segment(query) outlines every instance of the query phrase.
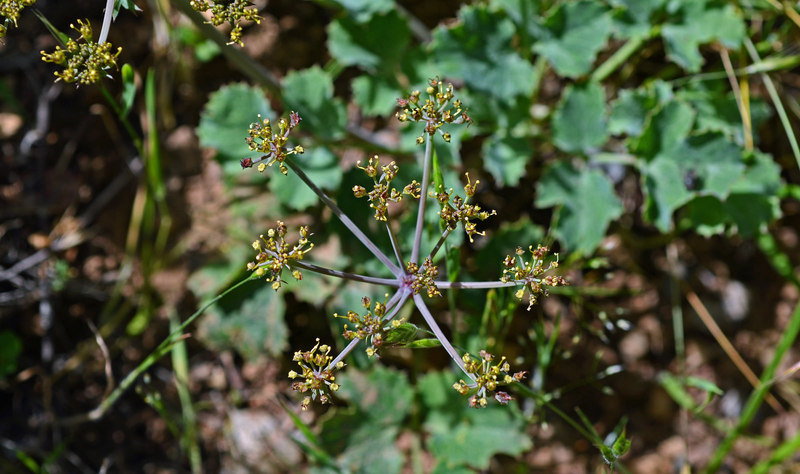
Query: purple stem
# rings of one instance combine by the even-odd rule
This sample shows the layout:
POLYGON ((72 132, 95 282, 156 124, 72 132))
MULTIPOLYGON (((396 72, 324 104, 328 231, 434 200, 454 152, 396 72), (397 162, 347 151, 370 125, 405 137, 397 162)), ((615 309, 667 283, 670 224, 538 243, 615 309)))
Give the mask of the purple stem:
MULTIPOLYGON (((520 280, 508 281, 510 282, 494 281, 462 282, 436 281, 435 283, 438 288, 443 289, 485 289, 509 287, 525 284, 527 282, 520 280)), ((538 282, 538 279, 534 280, 538 282)))
POLYGON ((461 357, 444 334, 436 322, 426 305, 421 295, 415 294, 413 297, 414 303, 421 313, 424 319, 433 333, 453 360, 471 380, 471 386, 475 384, 475 381, 473 377, 467 370, 461 357))
POLYGON ((298 261, 292 261, 290 265, 315 272, 321 274, 349 280, 358 281, 378 285, 390 286, 396 288, 401 286, 401 281, 396 278, 380 278, 357 274, 350 273, 319 266, 314 264, 298 261))

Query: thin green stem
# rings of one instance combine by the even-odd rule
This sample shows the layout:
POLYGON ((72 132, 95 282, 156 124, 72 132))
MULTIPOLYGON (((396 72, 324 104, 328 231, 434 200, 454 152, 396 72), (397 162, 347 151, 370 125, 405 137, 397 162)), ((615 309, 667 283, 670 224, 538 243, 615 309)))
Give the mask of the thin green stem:
POLYGON ((591 75, 590 79, 596 82, 600 82, 605 79, 628 60, 649 38, 649 36, 635 36, 631 38, 611 56, 598 67, 594 71, 591 75))
MULTIPOLYGON (((760 76, 775 107, 786 135, 789 142, 798 167, 800 170, 800 149, 791 124, 784 108, 782 102, 775 86, 769 75, 765 73, 759 73, 760 76)), ((745 38, 744 43, 745 48, 753 61, 760 62, 761 60, 755 47, 750 38, 745 38)))
POLYGON ((735 441, 749 425, 770 389, 772 385, 775 372, 779 364, 800 333, 800 304, 797 305, 788 325, 782 333, 781 338, 775 348, 775 352, 771 361, 762 374, 759 386, 751 394, 736 426, 726 437, 714 453, 704 472, 710 473, 717 472, 724 459, 732 448, 735 441))
POLYGON ((174 345, 180 342, 188 336, 182 332, 207 309, 231 292, 253 279, 252 277, 247 277, 211 300, 194 313, 176 328, 134 369, 127 375, 108 397, 103 400, 96 408, 87 413, 70 417, 60 421, 61 426, 99 420, 106 414, 126 391, 130 388, 140 375, 146 371, 156 362, 171 351, 174 345))
POLYGON ((784 442, 774 450, 772 452, 768 458, 756 464, 750 472, 753 474, 764 474, 769 472, 770 468, 785 461, 790 457, 796 455, 800 450, 800 433, 797 433, 794 437, 784 442))

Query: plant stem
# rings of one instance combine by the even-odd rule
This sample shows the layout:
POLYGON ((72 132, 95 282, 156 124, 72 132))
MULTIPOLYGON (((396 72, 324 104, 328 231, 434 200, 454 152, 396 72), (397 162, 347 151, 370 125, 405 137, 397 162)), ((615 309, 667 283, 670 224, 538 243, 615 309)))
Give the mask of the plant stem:
POLYGON ((441 235, 439 240, 429 254, 429 258, 433 261, 434 258, 443 244, 444 244, 451 231, 448 227, 441 235))
POLYGON ((102 44, 106 41, 109 32, 114 10, 115 0, 106 0, 106 4, 104 14, 102 26, 98 41, 98 44, 102 44))
POLYGON ((524 281, 518 281, 513 281, 506 282, 498 281, 489 281, 467 282, 436 281, 435 283, 438 288, 443 289, 485 289, 511 287, 521 285, 525 283, 524 281))
POLYGON ((370 252, 388 268, 397 278, 401 278, 404 274, 401 268, 392 262, 331 199, 313 182, 293 160, 287 159, 285 162, 300 178, 331 210, 340 220, 370 252))
POLYGON ((298 261, 292 261, 289 265, 314 272, 320 274, 345 279, 379 285, 395 287, 401 287, 401 282, 396 278, 381 278, 364 275, 356 274, 335 270, 309 263, 298 261))
MULTIPOLYGON (((395 315, 406 301, 409 295, 409 291, 406 287, 395 293, 386 304, 387 309, 392 308, 389 315, 386 316, 390 319, 395 315)), ((354 338, 331 362, 326 368, 326 370, 336 366, 340 362, 352 351, 361 340, 360 338, 354 338)))
POLYGON ((430 177, 430 165, 431 161, 433 136, 427 136, 425 151, 423 162, 423 173, 418 211, 411 257, 411 262, 415 263, 419 263, 419 258, 422 232, 423 232, 425 210, 430 177))
POLYGON ((471 381, 471 385, 474 386, 475 382, 474 378, 467 370, 461 357, 452 345, 439 326, 433 317, 430 311, 419 293, 418 294, 413 295, 413 301, 431 330, 455 363, 468 376, 471 381))
POLYGON ((596 82, 601 82, 629 59, 631 55, 639 49, 650 37, 648 34, 647 36, 635 36, 631 38, 611 56, 598 67, 593 72, 590 79, 596 82))
POLYGON ((403 259, 401 250, 398 242, 388 222, 384 222, 390 241, 392 247, 394 251, 398 264, 402 268, 406 267, 405 266, 403 259))
POLYGON ((96 421, 102 418, 136 380, 143 373, 147 370, 157 361, 172 350, 173 346, 190 335, 183 333, 184 329, 196 319, 207 309, 228 294, 253 279, 252 277, 247 277, 211 300, 195 312, 168 335, 136 368, 132 370, 112 392, 109 396, 102 401, 96 408, 87 413, 70 417, 60 421, 60 425, 71 425, 91 421, 96 421))
POLYGON ((732 448, 735 441, 745 430, 752 420, 772 385, 775 372, 779 364, 800 333, 800 304, 798 304, 776 347, 775 352, 771 361, 762 374, 759 386, 751 393, 740 418, 735 428, 731 430, 714 453, 704 472, 710 473, 717 472, 725 457, 732 448))
MULTIPOLYGON (((760 73, 761 78, 777 112, 792 150, 794 157, 799 169, 800 167, 800 149, 791 124, 781 101, 780 97, 774 84, 768 74, 764 73, 760 73)), ((750 38, 745 38, 744 43, 745 48, 754 62, 760 62, 761 60, 755 47, 750 38)))

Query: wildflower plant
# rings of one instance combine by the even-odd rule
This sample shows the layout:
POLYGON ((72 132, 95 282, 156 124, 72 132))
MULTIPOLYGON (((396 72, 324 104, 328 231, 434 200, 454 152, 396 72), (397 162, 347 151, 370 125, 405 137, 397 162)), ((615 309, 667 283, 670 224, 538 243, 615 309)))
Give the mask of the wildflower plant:
POLYGON ((21 10, 34 4, 35 4, 36 0, 0 0, 0 20, 3 20, 0 24, 0 38, 4 38, 7 32, 7 27, 11 24, 17 27, 17 21, 19 18, 21 10))
POLYGON ((454 97, 454 87, 436 78, 429 80, 424 99, 420 90, 397 102, 401 109, 396 116, 400 121, 422 123, 423 129, 416 142, 425 146, 422 158, 422 176, 403 185, 394 184, 400 167, 395 161, 382 164, 379 156, 373 155, 363 164, 356 164, 372 182, 370 191, 367 186, 357 185, 351 190, 356 198, 367 198, 375 219, 386 230, 393 252, 392 256, 387 255, 304 173, 299 155, 302 147, 286 148, 287 139, 301 118, 294 112, 279 122, 278 131, 273 131, 270 122, 261 118, 251 126, 247 142, 251 151, 262 153, 261 158, 245 158, 241 162, 243 168, 257 167, 259 172, 276 163, 284 176, 291 170, 305 183, 349 230, 392 274, 389 278, 349 273, 309 263, 304 258, 313 246, 308 228, 302 227, 296 244, 290 244, 284 239, 288 231, 282 222, 252 245, 258 254, 247 268, 270 282, 276 291, 281 287, 283 270, 287 270, 298 280, 302 278, 301 271, 311 271, 324 275, 376 285, 390 289, 384 301, 373 302, 367 297, 362 298, 362 309, 332 316, 346 320, 343 335, 350 342, 337 356, 330 356, 331 346, 317 344, 310 352, 297 352, 294 358, 301 370, 289 373, 291 379, 303 378, 304 382, 295 382, 292 387, 301 393, 312 392, 301 403, 305 410, 313 399, 325 404, 331 401, 330 393, 338 389, 334 373, 344 367, 343 359, 364 340, 368 356, 377 356, 387 341, 403 339, 391 337, 392 331, 399 330, 405 322, 397 317, 404 305, 414 304, 435 337, 463 373, 463 378, 453 385, 454 390, 469 398, 469 405, 478 408, 485 407, 492 395, 499 404, 507 404, 513 397, 497 388, 523 380, 525 372, 509 373, 512 368, 504 356, 495 363, 494 356, 485 351, 480 351, 480 359, 475 359, 469 354, 460 354, 443 332, 425 299, 441 297, 443 291, 455 289, 487 289, 505 287, 519 287, 516 296, 521 300, 527 296, 529 309, 549 287, 567 284, 562 277, 549 274, 557 265, 557 260, 550 260, 548 247, 536 246, 532 261, 526 262, 518 248, 516 259, 509 256, 501 263, 504 272, 498 281, 461 282, 440 280, 436 256, 448 237, 461 226, 470 241, 485 234, 477 230, 477 222, 495 215, 495 211, 483 209, 470 201, 477 191, 479 181, 474 181, 466 174, 465 199, 455 195, 452 188, 433 189, 433 140, 437 134, 448 143, 451 136, 440 127, 445 124, 471 124, 471 120, 460 100, 454 97), (406 200, 416 202, 416 223, 409 250, 395 234, 391 222, 395 217, 388 207, 406 200), (431 249, 422 249, 426 206, 438 202, 441 236, 431 249), (410 251, 408 260, 402 257, 410 251))
POLYGON ((190 5, 193 9, 201 13, 209 12, 210 16, 209 23, 215 26, 219 26, 226 23, 230 24, 232 28, 229 34, 230 40, 230 44, 237 44, 243 47, 242 36, 243 29, 241 23, 244 21, 251 21, 256 23, 260 23, 261 19, 256 9, 251 7, 252 3, 246 0, 229 0, 225 1, 197 0, 191 0, 190 5))
POLYGON ((71 24, 71 28, 79 32, 80 36, 76 39, 70 38, 63 47, 58 45, 52 53, 41 52, 43 62, 51 62, 65 68, 54 73, 57 78, 67 83, 77 83, 86 85, 98 82, 105 74, 108 69, 117 68, 117 59, 122 50, 121 46, 114 51, 112 44, 103 40, 103 34, 99 41, 94 41, 91 23, 87 20, 77 20, 78 26, 71 24))

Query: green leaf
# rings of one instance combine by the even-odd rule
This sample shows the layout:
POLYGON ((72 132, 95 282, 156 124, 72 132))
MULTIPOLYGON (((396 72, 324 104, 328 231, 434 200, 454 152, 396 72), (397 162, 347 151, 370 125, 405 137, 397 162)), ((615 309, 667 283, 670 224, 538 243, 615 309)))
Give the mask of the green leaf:
POLYGON ((354 100, 360 107, 363 114, 371 116, 384 116, 389 115, 394 111, 397 106, 396 99, 402 96, 402 92, 395 86, 382 77, 370 75, 356 77, 351 83, 354 100))
POLYGON ((455 377, 452 373, 428 373, 420 379, 417 389, 425 404, 429 410, 424 423, 425 430, 429 433, 428 448, 437 461, 436 469, 440 472, 453 472, 466 466, 481 469, 487 469, 493 456, 500 454, 515 456, 531 448, 532 444, 525 431, 525 424, 512 405, 503 407, 494 404, 482 409, 469 408, 466 398, 459 395, 452 387, 455 377))
POLYGON ((556 162, 545 171, 539 184, 536 201, 536 206, 540 208, 558 206, 554 219, 557 223, 555 234, 570 251, 577 251, 587 255, 593 252, 602 240, 611 221, 622 215, 622 205, 614 193, 612 184, 601 171, 584 167, 579 169, 566 162, 556 162))
MULTIPOLYGON (((709 83, 706 88, 698 84, 691 88, 684 88, 675 94, 678 99, 686 100, 697 112, 695 124, 695 132, 723 132, 726 137, 740 145, 744 146, 744 140, 741 115, 738 108, 735 96, 729 90, 729 84, 725 81, 719 81, 715 83, 716 88, 712 88, 709 83)), ((751 98, 749 106, 750 116, 755 140, 758 141, 757 135, 760 125, 771 116, 771 109, 765 101, 758 98, 751 98)))
POLYGON ((252 87, 242 83, 238 83, 224 86, 212 94, 202 111, 197 133, 201 146, 217 149, 217 158, 222 161, 224 172, 230 176, 241 176, 241 167, 238 161, 252 154, 245 140, 248 136, 250 124, 256 121, 259 113, 265 118, 274 118, 274 114, 263 92, 258 87, 252 87))
POLYGON ((605 95, 602 84, 591 82, 582 84, 567 86, 562 99, 555 111, 552 118, 553 138, 554 144, 562 150, 571 153, 587 153, 600 146, 607 140, 605 95))
POLYGON ((598 52, 604 48, 611 31, 611 18, 606 8, 599 2, 585 0, 584 1, 560 3, 546 18, 542 37, 533 47, 533 51, 545 57, 550 61, 557 73, 563 76, 574 78, 585 74, 590 71, 598 52))
MULTIPOLYGON (((302 155, 294 155, 291 159, 297 162, 308 176, 316 185, 324 190, 336 189, 342 181, 343 172, 339 164, 339 159, 328 148, 321 147, 308 150, 302 155)), ((279 173, 275 173, 270 176, 270 188, 281 204, 292 210, 303 210, 319 202, 319 198, 294 172, 287 175, 283 175, 279 173)))
POLYGON ((372 473, 399 473, 403 463, 403 458, 396 446, 396 439, 403 422, 409 413, 413 399, 413 392, 404 373, 399 371, 376 365, 371 371, 347 371, 336 379, 341 386, 338 396, 351 403, 351 410, 337 410, 323 422, 321 436, 327 452, 338 452, 337 463, 347 472, 372 473))
POLYGON ((15 373, 17 370, 17 364, 18 358, 22 351, 22 342, 15 332, 9 331, 0 332, 0 380, 2 380, 8 375, 15 373))
POLYGON ((630 151, 643 158, 650 159, 660 153, 666 153, 680 146, 681 142, 691 132, 695 114, 694 110, 687 104, 681 101, 670 101, 647 119, 644 130, 641 136, 631 142, 630 151))
POLYGON ((373 15, 388 12, 396 8, 394 0, 331 0, 335 3, 338 4, 347 11, 347 14, 359 22, 368 22, 373 15))
POLYGON ((415 349, 424 349, 437 347, 441 347, 441 342, 436 338, 426 338, 413 341, 403 345, 403 347, 415 349))
POLYGON ((608 123, 608 132, 615 135, 624 134, 631 136, 639 136, 643 131, 646 118, 649 111, 655 109, 657 104, 656 98, 652 94, 645 90, 641 89, 623 89, 618 92, 618 96, 612 103, 612 109, 608 123))
POLYGON ((626 433, 624 428, 622 432, 617 438, 612 446, 612 451, 615 457, 618 458, 622 456, 628 452, 631 446, 632 442, 629 438, 626 437, 626 433))
POLYGON ((513 23, 500 13, 491 12, 484 6, 469 6, 461 9, 459 13, 459 23, 451 28, 437 28, 433 35, 433 57, 442 74, 451 77, 463 79, 468 87, 473 90, 508 102, 516 96, 528 96, 532 93, 534 72, 533 66, 517 54, 512 47, 515 31, 513 23))
POLYGON ((359 66, 370 72, 391 75, 397 67, 410 41, 411 33, 406 20, 395 11, 380 15, 373 15, 367 23, 360 23, 346 17, 335 20, 328 26, 328 47, 330 54, 344 66, 359 66))
POLYGON ((646 217, 653 222, 663 231, 669 230, 673 212, 688 202, 687 212, 681 224, 695 227, 702 235, 710 235, 735 225, 743 236, 749 236, 759 231, 768 223, 780 215, 777 193, 780 185, 779 168, 769 156, 760 154, 745 159, 740 148, 718 133, 707 133, 686 138, 670 149, 657 155, 642 171, 647 192, 646 217))
POLYGON ((533 147, 530 139, 494 134, 482 144, 484 168, 492 174, 498 184, 502 186, 516 186, 525 172, 526 166, 534 153, 533 147))
POLYGON ((116 20, 118 14, 121 9, 125 9, 135 13, 142 11, 134 2, 133 0, 115 0, 115 1, 112 13, 112 19, 116 20))
POLYGON ((346 107, 340 98, 334 98, 333 79, 328 73, 318 66, 314 66, 304 70, 290 72, 284 79, 283 99, 287 109, 296 111, 302 119, 301 127, 307 127, 317 138, 328 141, 340 139, 344 136, 346 121, 346 107))
POLYGON ((718 41, 727 48, 738 48, 746 35, 745 26, 742 18, 738 15, 734 6, 729 4, 721 5, 704 0, 698 0, 690 2, 680 2, 680 8, 678 12, 679 20, 663 25, 661 32, 667 51, 667 55, 672 61, 691 72, 699 71, 704 61, 699 51, 699 46, 714 41, 718 41))
POLYGON ((350 370, 341 375, 337 380, 341 385, 338 395, 356 405, 359 411, 373 423, 388 425, 396 425, 403 421, 411 409, 413 398, 412 389, 404 372, 378 365, 368 372, 350 370))
POLYGON ((676 162, 665 160, 656 160, 646 166, 643 171, 644 188, 647 194, 647 199, 645 205, 645 217, 652 222, 663 232, 668 232, 671 227, 672 217, 674 210, 686 203, 692 198, 692 194, 686 188, 682 171, 676 162))
POLYGON ((401 345, 413 342, 419 330, 417 326, 411 323, 405 322, 398 327, 389 330, 384 339, 384 343, 390 345, 401 345))
POLYGON ((133 104, 135 98, 136 92, 134 73, 132 66, 128 63, 125 63, 121 69, 121 75, 123 86, 121 101, 121 115, 126 117, 133 104))
POLYGON ((246 360, 251 360, 264 355, 278 356, 288 345, 288 329, 284 320, 285 306, 282 295, 273 290, 269 284, 263 281, 257 280, 238 289, 228 295, 228 297, 206 310, 206 314, 199 327, 199 338, 216 351, 235 350, 246 360))
POLYGON ((621 7, 622 8, 614 13, 614 24, 619 36, 625 38, 649 36, 651 31, 651 23, 655 14, 662 10, 667 0, 611 0, 611 6, 621 7))

